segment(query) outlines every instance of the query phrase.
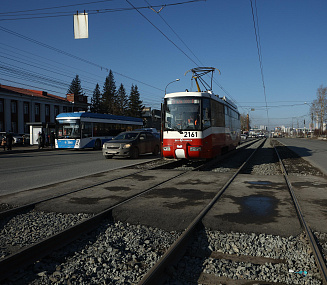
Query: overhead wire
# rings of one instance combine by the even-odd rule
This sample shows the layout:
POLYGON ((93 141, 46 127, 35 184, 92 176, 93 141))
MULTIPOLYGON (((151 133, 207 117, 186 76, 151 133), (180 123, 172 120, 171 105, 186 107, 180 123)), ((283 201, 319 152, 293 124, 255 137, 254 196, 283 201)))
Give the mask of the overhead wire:
POLYGON ((264 97, 266 105, 266 112, 268 125, 269 127, 269 116, 267 102, 266 89, 263 71, 263 66, 261 48, 260 38, 259 29, 259 24, 258 15, 257 11, 256 0, 254 0, 255 2, 255 14, 254 12, 252 0, 250 0, 251 6, 252 16, 254 27, 255 36, 256 40, 258 56, 259 58, 259 63, 261 74, 261 78, 263 87, 264 97))
MULTIPOLYGON (((2 53, 1 55, 0 53, 0 58, 7 59, 11 61, 12 61, 26 65, 30 67, 33 67, 39 69, 37 70, 42 70, 46 71, 62 76, 67 77, 72 75, 70 74, 64 73, 55 71, 55 70, 42 67, 43 66, 38 66, 32 63, 25 62, 17 59, 17 55, 15 58, 10 58, 10 54, 9 57, 7 56, 2 55, 4 54, 9 55, 5 53, 2 53)), ((84 80, 84 82, 91 83, 93 84, 95 82, 91 82, 87 80, 84 80)))
MULTIPOLYGON (((168 23, 164 18, 164 17, 161 16, 160 12, 155 11, 156 13, 162 20, 170 29, 178 38, 184 45, 192 54, 198 61, 200 63, 204 66, 204 65, 201 61, 188 46, 185 42, 177 33, 168 23)), ((155 6, 153 6, 146 0, 144 0, 151 8, 153 7, 155 6)))
MULTIPOLYGON (((102 69, 106 69, 108 72, 108 69, 97 64, 91 62, 82 58, 80 58, 58 49, 37 41, 24 36, 5 28, 0 26, 0 30, 10 33, 17 36, 21 37, 26 40, 32 41, 32 42, 53 50, 62 54, 70 56, 74 58, 85 62, 86 63, 94 65, 102 69)), ((195 61, 192 59, 181 49, 172 41, 158 28, 137 9, 144 8, 150 8, 148 7, 138 7, 138 8, 133 5, 127 0, 128 3, 133 7, 128 10, 135 9, 145 18, 160 32, 172 43, 186 56, 195 64, 197 65, 195 61)), ((121 76, 148 86, 153 88, 160 89, 145 83, 141 81, 136 80, 121 73, 113 71, 115 73, 121 76)), ((203 1, 205 0, 194 0, 190 1, 182 2, 170 4, 164 4, 164 6, 168 6, 185 4, 194 2, 203 1)), ((40 10, 60 8, 63 6, 58 6, 56 7, 33 9, 36 10, 40 10)), ((179 37, 175 31, 174 32, 195 57, 199 60, 180 37, 179 37)), ((126 8, 119 9, 104 9, 104 11, 116 11, 120 10, 121 11, 126 8)), ((228 92, 219 84, 217 85, 227 94, 228 92)), ((97 3, 98 1, 91 2, 85 3, 88 4, 97 3)), ((150 7, 158 7, 163 5, 156 5, 150 7)), ((163 19, 169 27, 173 30, 165 20, 163 19)), ((98 13, 101 12, 98 10, 94 10, 98 13)), ((23 11, 17 11, 20 12, 26 12, 27 10, 23 11)), ((102 2, 107 2, 106 0, 102 2)), ((70 5, 65 5, 68 6, 70 5)), ((31 11, 33 10, 28 10, 31 11)), ((159 90, 162 91, 164 90, 159 90)))
MULTIPOLYGON (((2 51, 0 55, 3 59, 5 59, 27 65, 29 67, 33 67, 39 70, 44 70, 64 77, 65 78, 69 77, 72 78, 76 75, 76 68, 65 64, 60 63, 52 60, 23 50, 6 44, 0 43, 0 45, 13 49, 14 51, 2 48, 4 50, 14 53, 14 56, 2 51), (39 63, 39 58, 43 59, 50 62, 53 63, 73 69, 74 69, 74 72, 70 71, 63 73, 63 68, 51 67, 51 70, 47 68, 41 67, 48 64, 47 62, 43 62, 39 63), (56 72, 57 69, 61 72, 56 72), (40 65, 35 65, 35 63, 38 64, 40 65), (23 57, 18 56, 22 55, 23 57), (33 58, 30 57, 33 56, 33 58), (27 59, 30 58, 30 60, 27 59)), ((86 95, 92 97, 94 89, 97 83, 104 79, 94 78, 93 79, 88 75, 82 81, 82 77, 80 77, 83 84, 83 91, 85 91, 86 95), (92 87, 88 88, 85 86, 92 84, 92 87), (88 79, 92 79, 94 82, 87 80, 88 79)), ((148 92, 143 91, 140 87, 139 90, 142 94, 144 101, 145 102, 152 105, 160 105, 160 100, 156 100, 152 99, 148 92)), ((66 82, 67 87, 59 89, 67 91, 69 84, 70 83, 66 82)), ((77 69, 86 74, 92 74, 81 69, 77 69)), ((19 78, 20 79, 26 80, 26 77, 21 75, 19 78)), ((29 70, 30 71, 29 78, 30 79, 32 75, 33 71, 29 70)), ((42 83, 46 86, 48 82, 45 81, 42 83)), ((39 84, 41 82, 38 80, 39 84)), ((98 75, 93 74, 94 76, 98 75)))
MULTIPOLYGON (((11 80, 3 78, 0 77, 0 80, 21 85, 23 85, 35 88, 40 90, 40 89, 42 90, 43 88, 37 85, 34 85, 23 83, 16 81, 11 80)), ((50 92, 54 94, 52 95, 56 95, 57 93, 57 96, 62 97, 61 94, 54 90, 48 89, 46 90, 49 92, 50 94, 50 92)))
MULTIPOLYGON (((18 18, 13 18, 1 19, 0 17, 0 21, 21 20, 37 19, 44 18, 55 18, 59 17, 70 16, 76 12, 77 11, 61 11, 63 12, 47 13, 29 14, 25 14, 21 17, 18 17, 21 15, 6 15, 5 13, 1 13, 0 16, 3 17, 16 17, 18 18), (31 17, 26 17, 29 16, 31 17)), ((109 9, 101 9, 83 10, 89 14, 99 14, 116 12, 129 11, 135 9, 133 8, 113 8, 109 9)), ((189 0, 189 1, 167 4, 162 4, 160 5, 158 4, 152 7, 172 6, 181 5, 192 3, 195 2, 204 1, 206 0, 189 0)), ((137 7, 137 9, 147 9, 150 7, 144 6, 140 6, 142 7, 137 7)))
POLYGON ((305 103, 298 103, 296 104, 291 104, 275 105, 271 105, 257 106, 252 106, 254 105, 248 106, 244 106, 244 105, 241 107, 248 108, 266 108, 268 106, 268 108, 283 107, 301 106, 308 105, 305 103))
POLYGON ((8 12, 0 12, 0 15, 7 14, 25 13, 27 12, 38 11, 45 10, 56 9, 70 7, 78 6, 82 5, 86 5, 98 3, 107 2, 111 2, 114 0, 99 0, 101 1, 86 2, 82 3, 78 3, 74 4, 66 5, 51 7, 40 8, 34 9, 24 10, 8 12))
MULTIPOLYGON (((70 83, 59 80, 55 78, 49 76, 45 76, 41 74, 36 72, 32 72, 23 68, 20 68, 13 65, 7 65, 0 61, 0 70, 4 71, 10 74, 18 76, 25 80, 36 80, 40 83, 43 83, 44 85, 48 85, 52 87, 56 87, 57 86, 58 88, 63 87, 67 90, 68 90, 70 83)), ((92 91, 86 89, 85 91, 91 92, 92 91)))
MULTIPOLYGON (((23 50, 16 47, 11 46, 0 42, 0 45, 8 47, 15 50, 15 56, 17 56, 17 53, 25 57, 23 58, 29 57, 30 55, 38 59, 38 61, 42 63, 43 64, 49 64, 46 62, 51 62, 51 64, 60 65, 60 70, 64 69, 62 67, 62 66, 74 70, 75 75, 76 74, 76 70, 83 73, 88 74, 88 78, 90 78, 90 75, 95 76, 99 76, 97 75, 85 70, 86 69, 81 69, 68 65, 64 63, 59 62, 55 60, 47 58, 43 56, 26 51, 23 50), (18 52, 17 51, 23 52, 25 54, 24 55, 18 52), (46 61, 39 60, 39 58, 43 59, 46 61)), ((93 80, 95 80, 97 81, 98 79, 93 78, 93 80)), ((12 52, 11 50, 5 49, 6 50, 12 52)), ((35 60, 33 57, 33 62, 35 62, 35 60)), ((56 67, 57 71, 59 68, 56 67)))
MULTIPOLYGON (((51 67, 51 70, 41 66, 47 66, 48 63, 46 61, 50 61, 52 63, 58 64, 60 63, 44 57, 41 57, 32 53, 24 51, 15 47, 0 43, 2 45, 13 49, 13 51, 2 47, 3 50, 8 51, 14 53, 14 56, 3 51, 1 52, 0 57, 6 60, 17 62, 29 66, 27 67, 37 68, 37 70, 44 70, 63 77, 64 78, 68 77, 73 78, 76 74, 76 70, 77 69, 65 64, 60 64, 60 66, 68 67, 74 69, 74 72, 70 71, 63 73, 64 69, 62 68, 51 67), (40 64, 39 57, 45 60, 47 60, 41 63, 40 64), (56 70, 61 71, 56 73, 56 70), (32 54, 33 58, 30 58, 32 54)), ((89 75, 84 78, 80 76, 80 78, 83 84, 83 90, 87 96, 92 96, 95 87, 97 83, 103 80, 103 78, 100 79, 90 78, 89 75), (86 80, 88 79, 92 79, 94 81, 86 80), (88 84, 91 88, 87 88, 88 84)), ((160 100, 153 99, 150 93, 143 90, 139 87, 139 91, 142 92, 143 101, 147 104, 154 105, 160 105, 160 100)), ((67 87, 61 90, 67 91, 69 84, 67 81, 67 87)), ((23 76, 19 76, 20 79, 27 79, 23 76)), ((43 82, 44 84, 43 89, 47 84, 47 82, 43 82)), ((89 74, 89 73, 82 70, 84 74, 89 74)), ((34 72, 29 69, 30 73, 34 72)))
POLYGON ((128 3, 144 18, 160 33, 171 43, 180 51, 190 60, 195 64, 197 65, 197 63, 188 55, 175 43, 162 31, 154 24, 143 14, 138 10, 138 8, 133 5, 129 0, 124 0, 128 3))
MULTIPOLYGON (((160 12, 155 11, 156 13, 164 22, 178 38, 192 54, 202 66, 206 66, 201 61, 195 54, 188 46, 184 41, 177 33, 168 23, 160 14, 160 12)), ((229 92, 214 78, 213 79, 214 83, 235 103, 237 104, 237 102, 229 92)), ((155 7, 157 6, 153 6, 146 0, 144 0, 151 8, 155 7)), ((191 60, 197 67, 199 66, 195 61, 191 60)), ((141 15, 143 16, 142 13, 141 15)), ((184 51, 183 53, 185 54, 184 51)), ((188 56, 187 57, 190 59, 188 56)), ((152 10, 154 10, 153 8, 152 10)))
MULTIPOLYGON (((55 51, 71 57, 75 59, 80 60, 86 63, 91 64, 102 69, 108 70, 107 68, 94 63, 84 59, 68 53, 38 41, 31 39, 20 34, 0 26, 0 30, 7 32, 13 35, 17 36, 34 43, 53 50, 55 51)), ((193 60, 183 51, 172 41, 158 28, 149 20, 141 13, 136 9, 139 9, 134 6, 128 1, 127 1, 132 7, 132 9, 135 9, 144 17, 158 30, 171 42, 194 63, 197 65, 195 61, 193 60)), ((157 88, 146 83, 132 78, 121 73, 113 71, 116 74, 129 79, 156 89, 162 91, 164 91, 158 88, 157 88)), ((165 6, 173 5, 177 5, 194 2, 203 1, 204 0, 192 0, 194 1, 190 1, 179 3, 169 4, 165 4, 165 6)), ((194 56, 199 60, 192 51, 191 51, 194 56)), ((157 5, 155 6, 150 6, 153 7, 157 7, 161 5, 157 5)), ((222 89, 223 90, 223 86, 220 86, 222 89)), ((225 89, 224 92, 228 92, 225 89)), ((60 8, 58 7, 52 7, 55 8, 60 8)), ((186 45, 185 42, 181 41, 186 45)), ((165 23, 169 26, 167 22, 165 23)), ((93 3, 95 2, 91 2, 89 3, 93 3)), ((146 7, 144 8, 148 8, 150 7, 146 7)), ((190 50, 188 47, 187 48, 190 50)))
MULTIPOLYGON (((91 65, 106 71, 109 72, 109 68, 102 66, 98 64, 85 59, 72 54, 46 44, 28 37, 8 29, 1 26, 0 25, 0 30, 21 38, 25 40, 29 41, 33 43, 49 49, 57 52, 64 55, 80 61, 91 65)), ((123 74, 112 70, 112 72, 129 79, 147 86, 158 90, 163 91, 163 90, 159 88, 146 83, 123 74)))
MULTIPOLYGON (((35 65, 39 63, 34 61, 19 57, 16 53, 14 58, 9 54, 5 52, 0 53, 0 58, 2 58, 10 62, 16 62, 25 65, 30 68, 34 68, 37 70, 43 70, 48 72, 54 75, 59 75, 61 79, 62 78, 66 79, 75 77, 76 73, 70 72, 64 72, 63 69, 55 68, 56 67, 51 67, 51 69, 47 68, 46 67, 45 69, 44 64, 35 65)), ((92 85, 92 88, 96 85, 97 81, 92 80, 94 81, 87 80, 90 78, 88 77, 87 77, 83 79, 83 88, 85 91, 89 90, 88 94, 89 93, 93 94, 92 93, 91 89, 85 87, 85 85, 89 86, 92 85)), ((30 69, 29 70, 31 72, 35 72, 30 69)))

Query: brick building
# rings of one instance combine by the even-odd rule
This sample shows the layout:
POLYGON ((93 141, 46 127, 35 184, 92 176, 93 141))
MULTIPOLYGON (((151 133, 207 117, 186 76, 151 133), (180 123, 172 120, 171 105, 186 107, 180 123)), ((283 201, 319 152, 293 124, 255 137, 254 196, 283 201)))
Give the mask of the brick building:
POLYGON ((29 124, 34 123, 39 123, 45 125, 49 123, 54 124, 55 122, 55 118, 59 113, 79 111, 87 111, 88 109, 87 96, 82 95, 76 96, 73 94, 67 94, 66 98, 50 94, 44 91, 32 90, 8 86, 0 84, 0 131, 10 131, 16 133, 29 133, 29 124))

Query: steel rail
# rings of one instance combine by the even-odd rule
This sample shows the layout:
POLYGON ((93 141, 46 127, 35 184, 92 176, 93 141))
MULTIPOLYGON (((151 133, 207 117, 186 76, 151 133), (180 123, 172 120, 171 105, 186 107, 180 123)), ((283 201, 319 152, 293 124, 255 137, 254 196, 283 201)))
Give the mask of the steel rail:
POLYGON ((215 196, 209 203, 197 216, 175 242, 171 246, 159 260, 143 277, 137 285, 156 285, 161 282, 158 280, 163 280, 162 276, 166 268, 170 265, 178 258, 182 257, 186 246, 196 231, 196 230, 201 224, 203 218, 217 201, 229 186, 235 178, 241 171, 250 160, 259 148, 265 143, 266 138, 251 154, 246 160, 236 171, 232 176, 218 192, 215 196))
MULTIPOLYGON (((148 170, 158 167, 158 166, 147 169, 145 169, 138 171, 134 172, 134 173, 111 179, 80 188, 58 195, 43 199, 35 201, 31 203, 20 206, 7 210, 0 212, 0 219, 29 209, 34 207, 35 205, 52 200, 58 198, 71 194, 81 191, 89 189, 95 187, 121 179, 137 174, 141 173, 148 170)), ((52 185, 56 185, 59 183, 55 183, 45 186, 41 188, 47 187, 51 187, 52 185)), ((63 181, 60 183, 64 183, 75 180, 77 179, 71 179, 69 180, 63 181)), ((123 167, 118 169, 120 169, 128 168, 132 166, 131 165, 123 167)), ((97 173, 96 174, 99 174, 108 172, 109 171, 106 171, 97 173)), ((149 163, 147 162, 145 163, 141 163, 140 165, 149 163)), ((95 175, 95 174, 91 174, 93 175, 86 176, 89 177, 95 175)), ((33 190, 39 188, 35 188, 28 191, 33 190)), ((161 159, 157 159, 155 160, 159 160, 161 159)), ((166 163, 169 164, 170 162, 166 163)), ((76 178, 79 179, 81 178, 76 178)))
POLYGON ((294 191, 291 183, 288 178, 287 172, 283 162, 275 146, 274 147, 275 151, 279 160, 281 169, 282 172, 287 185, 294 204, 296 211, 302 227, 304 230, 308 238, 309 242, 310 245, 315 257, 315 260, 320 270, 321 275, 323 282, 323 284, 327 285, 327 270, 325 262, 323 257, 320 251, 318 246, 311 229, 310 228, 308 224, 305 220, 299 203, 294 191))
POLYGON ((82 234, 90 232, 98 227, 103 220, 108 217, 110 218, 114 209, 136 198, 141 196, 157 187, 166 183, 176 178, 193 171, 199 170, 204 165, 201 165, 193 169, 189 169, 177 174, 170 178, 129 197, 121 201, 97 214, 92 217, 80 222, 79 223, 64 230, 52 236, 34 244, 26 247, 19 251, 0 260, 0 281, 12 275, 18 268, 21 269, 44 257, 55 250, 63 247, 73 241, 79 238, 82 234))
MULTIPOLYGON (((157 184, 114 205, 90 218, 85 220, 58 233, 52 236, 34 244, 26 247, 19 251, 0 260, 0 280, 3 280, 13 274, 17 268, 23 268, 40 259, 57 249, 61 248, 64 246, 80 237, 84 233, 86 233, 96 229, 99 224, 107 217, 111 217, 111 213, 113 209, 136 198, 169 181, 192 171, 200 170, 203 166, 203 164, 193 169, 185 171, 157 184)), ((71 191, 60 195, 42 200, 6 211, 0 213, 0 217, 7 215, 33 207, 38 203, 44 202, 70 194, 75 192, 84 190, 107 183, 155 168, 159 168, 156 165, 155 167, 139 171, 123 176, 89 186, 84 187, 80 189, 71 191)), ((229 153, 213 161, 216 162, 228 157, 232 153, 229 153)), ((213 163, 212 159, 208 164, 213 163)), ((175 160, 171 163, 177 163, 175 160)), ((171 162, 170 162, 164 165, 170 164, 171 162)), ((244 146, 240 148, 245 148, 244 146)))

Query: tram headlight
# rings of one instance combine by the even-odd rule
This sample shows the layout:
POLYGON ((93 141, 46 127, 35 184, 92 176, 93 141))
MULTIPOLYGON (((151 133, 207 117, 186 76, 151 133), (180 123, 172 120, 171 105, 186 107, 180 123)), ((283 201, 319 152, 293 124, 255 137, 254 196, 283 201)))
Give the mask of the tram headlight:
POLYGON ((171 150, 170 146, 164 146, 163 149, 163 151, 170 151, 171 150))
POLYGON ((123 148, 130 148, 131 146, 131 144, 127 144, 123 145, 123 148))
POLYGON ((203 149, 200 147, 190 147, 190 151, 200 151, 203 149))

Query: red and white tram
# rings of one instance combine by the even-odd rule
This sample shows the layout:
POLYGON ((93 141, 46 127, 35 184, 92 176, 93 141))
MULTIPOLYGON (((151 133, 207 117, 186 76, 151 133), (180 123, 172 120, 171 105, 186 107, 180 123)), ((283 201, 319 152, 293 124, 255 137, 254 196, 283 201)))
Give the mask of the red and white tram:
MULTIPOLYGON (((200 76, 194 76, 199 70, 203 71, 203 68, 192 69, 193 77, 196 81, 198 92, 181 92, 166 94, 164 99, 163 112, 163 118, 164 120, 162 133, 163 141, 162 150, 163 156, 167 158, 204 159, 209 159, 236 148, 240 141, 241 128, 240 125, 240 115, 235 104, 225 97, 221 97, 214 95, 212 90, 201 92, 197 80, 200 76)), ((205 68, 209 72, 214 70, 214 68, 205 68)))

